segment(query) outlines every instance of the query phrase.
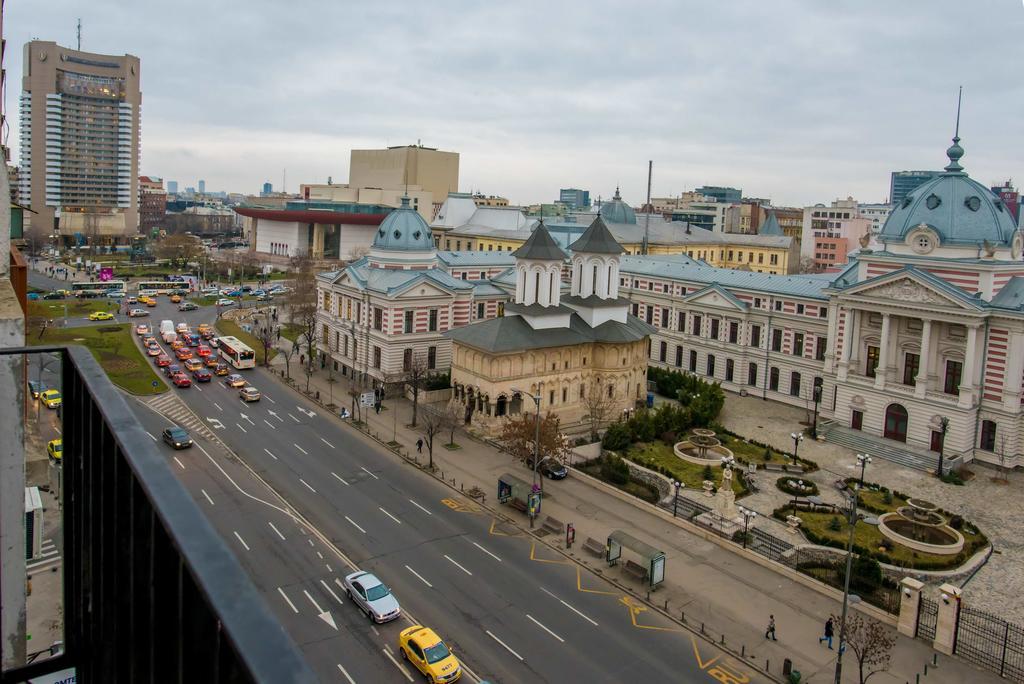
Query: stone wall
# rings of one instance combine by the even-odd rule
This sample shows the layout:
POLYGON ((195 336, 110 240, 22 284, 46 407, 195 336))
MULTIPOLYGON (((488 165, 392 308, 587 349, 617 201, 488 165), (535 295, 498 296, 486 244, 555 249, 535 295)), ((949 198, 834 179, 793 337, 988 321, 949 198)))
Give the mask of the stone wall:
MULTIPOLYGON (((421 389, 418 396, 419 403, 424 404, 428 404, 448 401, 451 397, 451 387, 442 389, 429 391, 421 389)), ((406 398, 411 402, 413 398, 411 386, 406 385, 406 398)))
MULTIPOLYGON (((986 548, 978 552, 960 567, 945 571, 927 571, 903 568, 885 563, 880 563, 883 576, 897 582, 908 576, 927 584, 938 585, 944 583, 960 584, 968 579, 988 559, 989 549, 986 548)), ((809 545, 796 546, 782 555, 779 562, 795 569, 797 562, 844 563, 847 551, 829 547, 807 544, 809 545)))
POLYGON ((628 466, 631 478, 639 482, 650 485, 657 489, 659 496, 659 501, 671 500, 674 494, 670 479, 662 474, 655 472, 630 461, 627 459, 623 459, 628 466))

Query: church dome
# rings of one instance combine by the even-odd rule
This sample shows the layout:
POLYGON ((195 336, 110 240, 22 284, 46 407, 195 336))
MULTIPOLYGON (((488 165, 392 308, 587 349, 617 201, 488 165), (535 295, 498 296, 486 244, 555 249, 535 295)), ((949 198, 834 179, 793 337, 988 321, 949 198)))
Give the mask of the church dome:
POLYGON ((636 215, 634 209, 624 202, 621 198, 618 186, 612 200, 601 204, 600 211, 600 215, 607 223, 628 224, 637 224, 636 215))
POLYGON ((893 209, 878 237, 883 241, 894 242, 907 240, 907 235, 923 224, 932 230, 942 245, 968 245, 975 246, 987 241, 994 246, 1009 246, 1016 228, 1013 218, 1000 198, 965 173, 958 162, 964 152, 956 136, 947 152, 950 162, 945 168, 945 173, 918 187, 893 209))
POLYGON ((400 207, 393 210, 383 221, 375 234, 372 246, 374 250, 399 251, 407 252, 418 251, 430 251, 435 248, 430 228, 418 212, 410 206, 408 197, 402 197, 400 207))

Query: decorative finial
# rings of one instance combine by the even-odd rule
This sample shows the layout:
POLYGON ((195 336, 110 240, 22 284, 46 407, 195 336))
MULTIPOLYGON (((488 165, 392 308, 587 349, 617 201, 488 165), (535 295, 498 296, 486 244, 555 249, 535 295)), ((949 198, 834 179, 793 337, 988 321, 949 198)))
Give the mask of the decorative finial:
POLYGON ((619 185, 617 185, 613 200, 621 200, 620 190, 619 185))
POLYGON ((960 140, 959 135, 959 126, 962 97, 962 86, 960 86, 958 94, 958 102, 954 137, 952 138, 953 144, 947 150, 947 156, 951 162, 943 169, 950 173, 958 173, 963 171, 963 167, 959 163, 960 158, 965 154, 963 149, 959 144, 960 140))
POLYGON ((410 206, 410 200, 408 196, 404 194, 401 198, 401 203, 400 207, 403 208, 409 208, 410 206))

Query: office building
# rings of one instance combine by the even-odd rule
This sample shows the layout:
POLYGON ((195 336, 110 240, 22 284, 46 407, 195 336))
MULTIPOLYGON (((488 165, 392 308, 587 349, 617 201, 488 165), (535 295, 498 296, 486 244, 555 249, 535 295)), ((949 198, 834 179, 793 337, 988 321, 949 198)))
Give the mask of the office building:
POLYGON ((261 195, 264 196, 270 195, 273 191, 272 183, 268 182, 265 182, 262 187, 261 195))
POLYGON ((169 194, 178 194, 178 181, 167 181, 166 187, 169 194))
POLYGON ((152 230, 163 228, 167 205, 167 194, 164 190, 162 179, 154 177, 142 176, 139 180, 140 189, 139 204, 139 231, 144 235, 150 235, 152 230))
POLYGON ((140 59, 131 55, 104 55, 67 49, 53 42, 35 40, 24 45, 24 67, 20 107, 21 129, 21 152, 20 197, 32 210, 29 231, 37 237, 48 237, 56 231, 65 243, 113 244, 126 242, 138 229, 138 176, 140 133, 140 59))
POLYGON ((205 180, 200 179, 198 182, 198 190, 199 194, 205 194, 206 192, 206 184, 205 180))
POLYGON ((895 205, 900 203, 911 193, 918 187, 928 181, 940 175, 942 171, 895 171, 891 173, 891 177, 889 195, 889 203, 895 205))
POLYGON ((743 199, 742 194, 742 190, 737 188, 716 186, 703 186, 695 190, 696 193, 713 198, 717 201, 732 204, 740 203, 743 199))
POLYGON ((1010 213, 1015 223, 1019 223, 1020 219, 1020 195, 1012 184, 1012 181, 1008 180, 1000 186, 991 187, 991 191, 995 194, 1002 200, 1003 204, 1010 213))
POLYGON ((561 188, 558 202, 565 205, 572 211, 577 211, 591 207, 589 190, 585 190, 573 188, 561 188))
POLYGON ((377 149, 351 150, 350 162, 349 188, 373 188, 387 190, 403 189, 406 185, 416 186, 429 193, 439 202, 451 192, 458 192, 459 164, 459 154, 426 147, 418 144, 377 149))

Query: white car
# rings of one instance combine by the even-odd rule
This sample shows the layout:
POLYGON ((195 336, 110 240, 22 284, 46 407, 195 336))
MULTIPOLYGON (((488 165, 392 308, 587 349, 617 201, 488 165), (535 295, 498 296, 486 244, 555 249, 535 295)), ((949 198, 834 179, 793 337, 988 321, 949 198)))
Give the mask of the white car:
POLYGON ((260 400, 262 394, 255 387, 249 386, 245 386, 240 389, 239 394, 241 400, 247 402, 256 402, 260 400))
POLYGON ((345 576, 344 585, 349 597, 367 616, 372 622, 382 623, 397 619, 402 613, 398 602, 387 587, 373 574, 361 571, 345 576))
POLYGON ((216 305, 225 307, 228 306, 232 306, 236 304, 235 300, 227 298, 221 298, 216 301, 216 305))
POLYGON ((206 287, 201 290, 201 294, 209 296, 210 295, 215 295, 219 294, 218 288, 212 287, 206 287))

